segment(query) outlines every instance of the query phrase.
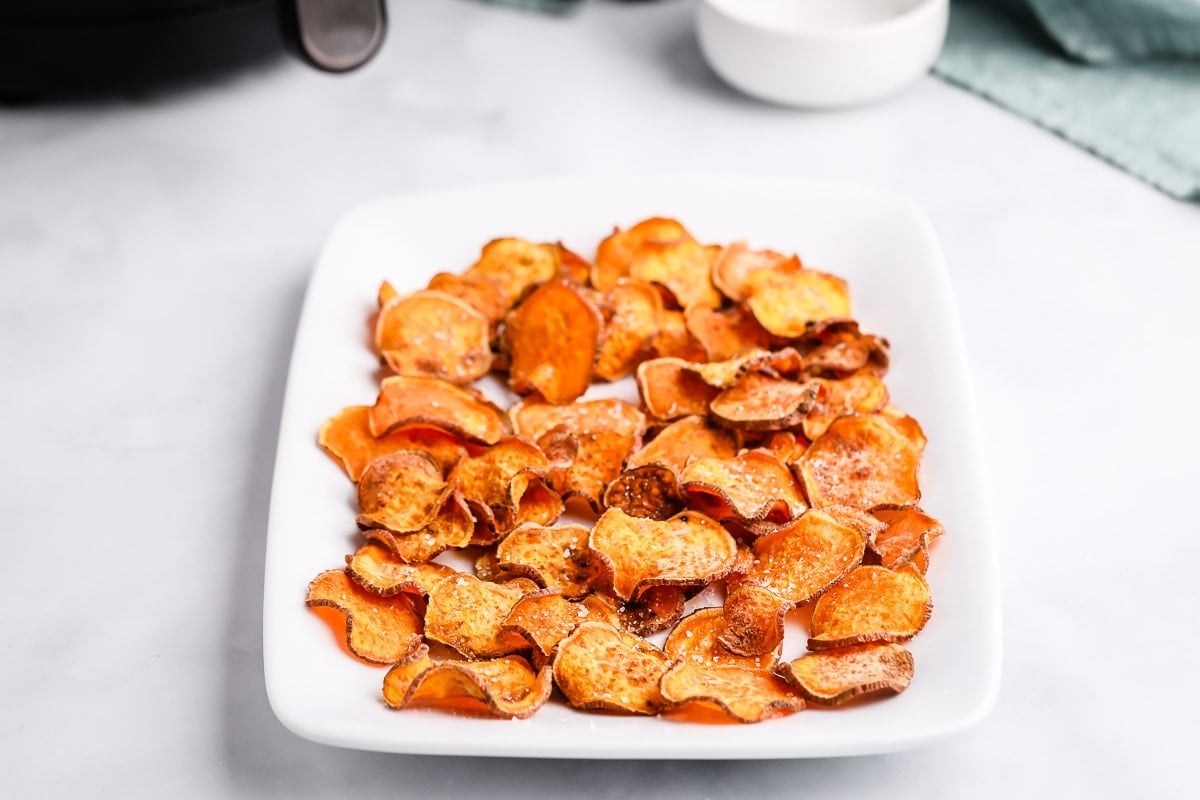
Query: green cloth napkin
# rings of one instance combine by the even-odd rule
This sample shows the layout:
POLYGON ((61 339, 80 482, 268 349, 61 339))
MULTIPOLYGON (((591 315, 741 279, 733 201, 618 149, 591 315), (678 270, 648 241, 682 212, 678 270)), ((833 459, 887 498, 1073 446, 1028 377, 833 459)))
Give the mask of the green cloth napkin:
POLYGON ((946 42, 934 72, 1018 113, 1068 139, 1177 198, 1200 202, 1200 0, 955 0, 946 42))

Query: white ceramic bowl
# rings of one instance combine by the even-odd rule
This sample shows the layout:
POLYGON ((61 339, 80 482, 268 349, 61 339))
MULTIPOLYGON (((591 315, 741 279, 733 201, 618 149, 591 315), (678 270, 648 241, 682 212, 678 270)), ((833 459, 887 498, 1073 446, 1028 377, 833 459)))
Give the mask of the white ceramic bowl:
POLYGON ((750 95, 781 104, 815 108, 829 108, 866 103, 898 92, 928 71, 942 47, 948 18, 948 0, 699 0, 697 30, 700 46, 712 68, 728 83, 750 95))

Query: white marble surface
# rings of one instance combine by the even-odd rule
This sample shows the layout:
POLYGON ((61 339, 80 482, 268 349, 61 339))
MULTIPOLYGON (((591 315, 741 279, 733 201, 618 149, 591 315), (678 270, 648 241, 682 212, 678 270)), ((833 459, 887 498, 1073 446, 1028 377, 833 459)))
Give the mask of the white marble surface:
POLYGON ((888 796, 932 798, 1036 796, 1195 796, 1195 693, 1198 524, 1188 501, 1200 476, 1192 374, 1200 327, 1200 207, 1179 204, 1024 122, 931 78, 882 106, 814 115, 761 105, 725 89, 701 62, 683 0, 644 5, 592 2, 566 20, 450 0, 395 2, 391 37, 379 59, 362 73, 331 79, 288 61, 167 96, 0 110, 0 413, 6 433, 0 461, 3 609, 0 667, 0 795, 7 797, 615 797, 650 789, 664 797, 888 796), (972 361, 998 520, 1005 600, 1004 681, 996 710, 979 729, 911 753, 840 760, 760 763, 552 762, 407 757, 331 749, 296 738, 273 719, 262 685, 260 610, 268 490, 287 360, 307 275, 324 235, 340 214, 361 201, 397 191, 534 176, 699 169, 828 176, 877 183, 909 195, 930 213, 948 256, 972 361))

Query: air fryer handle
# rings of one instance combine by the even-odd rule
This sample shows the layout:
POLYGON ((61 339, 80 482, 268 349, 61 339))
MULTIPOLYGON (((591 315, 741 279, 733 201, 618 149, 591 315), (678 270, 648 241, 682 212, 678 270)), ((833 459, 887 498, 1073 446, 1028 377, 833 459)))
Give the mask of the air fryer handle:
POLYGON ((355 69, 370 60, 382 45, 386 29, 385 0, 284 0, 284 6, 289 6, 293 43, 303 58, 317 68, 331 72, 343 72, 355 69))

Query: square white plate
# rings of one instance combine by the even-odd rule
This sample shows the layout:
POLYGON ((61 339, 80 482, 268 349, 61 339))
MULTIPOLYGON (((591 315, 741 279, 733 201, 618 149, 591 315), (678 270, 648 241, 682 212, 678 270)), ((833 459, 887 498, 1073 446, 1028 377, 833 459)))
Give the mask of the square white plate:
MULTIPOLYGON (((581 758, 741 759, 815 757, 875 753, 909 748, 981 722, 993 705, 1000 676, 1000 606, 995 554, 964 349, 943 258, 926 217, 906 200, 878 189, 832 182, 779 178, 689 175, 676 177, 559 179, 389 197, 365 205, 345 215, 330 235, 311 280, 298 329, 281 423, 270 515, 265 579, 264 654, 266 684, 272 708, 287 728, 304 737, 337 746, 408 753, 581 758), (702 241, 723 243, 745 238, 754 246, 798 252, 806 265, 846 277, 862 327, 890 338, 893 361, 887 380, 895 402, 919 419, 930 438, 922 467, 923 507, 944 522, 948 532, 935 546, 928 576, 936 608, 926 629, 909 644, 917 666, 911 686, 899 696, 830 711, 813 709, 755 725, 683 723, 653 718, 581 713, 554 700, 527 721, 462 717, 429 709, 393 711, 383 705, 379 688, 385 669, 358 663, 340 649, 327 625, 303 605, 307 584, 319 571, 340 566, 361 540, 355 527, 353 486, 314 442, 319 423, 347 404, 372 404, 378 391, 367 323, 380 279, 387 278, 402 292, 422 288, 433 273, 466 269, 487 240, 506 235, 561 242, 585 255, 612 229, 652 215, 676 216, 702 241)), ((790 640, 784 657, 800 655, 790 640)))

